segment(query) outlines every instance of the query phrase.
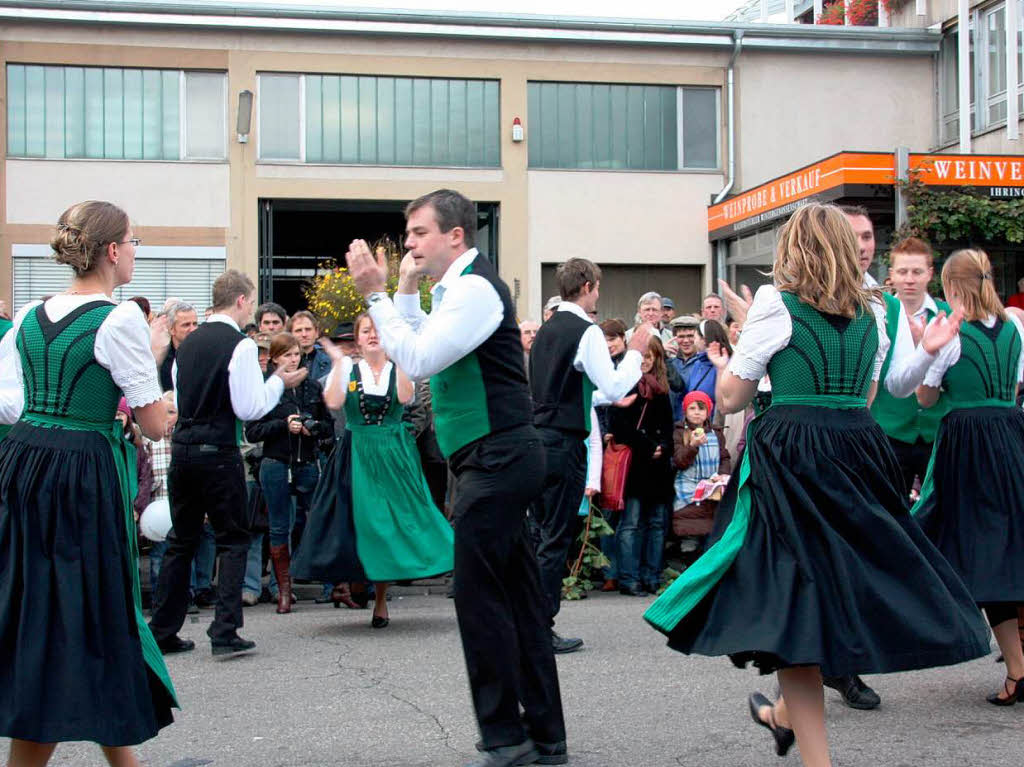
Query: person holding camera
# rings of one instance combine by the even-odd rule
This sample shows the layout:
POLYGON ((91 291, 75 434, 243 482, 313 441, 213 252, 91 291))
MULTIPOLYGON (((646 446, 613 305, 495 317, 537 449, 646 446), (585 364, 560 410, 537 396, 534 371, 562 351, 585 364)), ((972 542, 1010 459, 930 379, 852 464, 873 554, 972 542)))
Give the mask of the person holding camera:
MULTIPOLYGON (((245 438, 252 443, 263 442, 263 456, 259 471, 260 483, 268 510, 271 559, 278 588, 277 614, 290 613, 293 600, 290 573, 293 497, 295 510, 295 526, 304 525, 305 515, 319 478, 317 455, 318 441, 332 434, 333 424, 323 401, 322 386, 312 378, 306 378, 295 388, 286 391, 277 405, 259 420, 246 423, 245 438)), ((289 372, 298 369, 302 355, 298 341, 289 333, 283 332, 272 336, 267 371, 269 375, 279 368, 289 372)))

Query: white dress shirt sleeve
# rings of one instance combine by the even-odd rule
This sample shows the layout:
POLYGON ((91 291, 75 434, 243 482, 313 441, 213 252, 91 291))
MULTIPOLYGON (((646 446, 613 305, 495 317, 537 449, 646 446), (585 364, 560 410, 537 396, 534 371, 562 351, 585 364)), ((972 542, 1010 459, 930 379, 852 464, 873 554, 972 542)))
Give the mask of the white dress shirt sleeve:
POLYGON ((875 320, 878 336, 878 346, 873 364, 872 373, 872 381, 878 381, 886 357, 890 346, 890 340, 888 337, 886 325, 886 304, 882 301, 872 301, 871 306, 875 320))
POLYGON ((788 345, 792 334, 792 321, 779 292, 774 286, 766 285, 759 288, 750 307, 741 335, 728 368, 734 375, 745 380, 758 381, 766 374, 768 362, 775 354, 788 345))
POLYGON ((948 369, 959 361, 961 350, 960 339, 957 335, 939 351, 927 371, 923 381, 924 385, 935 388, 939 388, 948 369))
MULTIPOLYGON (((1024 347, 1024 326, 1015 314, 1007 313, 1017 330, 1022 342, 1022 347, 1024 347)), ((1024 348, 1022 348, 1021 354, 1018 360, 1017 369, 1017 383, 1024 381, 1024 348)))
POLYGON ((351 357, 344 356, 339 363, 332 365, 331 369, 325 378, 323 389, 326 392, 330 388, 337 376, 341 376, 343 381, 350 378, 354 364, 351 357))
POLYGON ((589 449, 588 454, 588 467, 586 489, 590 489, 600 493, 601 485, 601 477, 603 461, 603 449, 598 419, 595 409, 591 408, 590 416, 591 428, 588 438, 589 449))
POLYGON ((422 309, 420 298, 420 294, 418 292, 414 294, 408 294, 396 293, 393 299, 395 307, 401 315, 417 333, 425 322, 428 316, 422 309))
POLYGON ((477 348, 498 329, 504 314, 502 303, 494 287, 481 276, 471 274, 452 279, 446 288, 442 302, 434 307, 417 330, 390 300, 380 300, 368 308, 384 348, 392 360, 411 378, 417 381, 428 378, 447 368, 477 348))
POLYGON ((24 306, 14 317, 13 325, 0 341, 0 424, 14 424, 21 416, 24 406, 24 386, 20 355, 16 345, 16 338, 22 322, 27 313, 39 305, 41 301, 34 301, 24 306))
MULTIPOLYGON (((893 396, 899 398, 910 396, 924 380, 929 368, 935 360, 935 356, 926 352, 922 346, 915 347, 906 311, 898 304, 899 314, 891 361, 884 384, 893 396)), ((880 325, 880 347, 884 328, 880 325)), ((879 372, 875 371, 874 380, 878 380, 879 372)), ((885 324, 885 317, 883 312, 882 323, 885 324)))
POLYGON ((612 361, 604 335, 599 326, 593 324, 582 334, 574 361, 575 369, 585 373, 600 393, 598 404, 620 400, 627 394, 639 380, 642 374, 641 370, 642 356, 638 351, 628 350, 617 368, 612 361))
POLYGON ((258 420, 277 405, 284 390, 284 385, 280 376, 272 375, 265 380, 259 365, 258 354, 258 347, 252 339, 242 338, 235 348, 228 366, 230 399, 236 417, 243 421, 251 421, 258 420))
POLYGON ((112 378, 122 391, 129 407, 141 407, 159 400, 162 396, 156 362, 151 349, 151 332, 140 307, 134 301, 123 301, 111 312, 97 331, 94 347, 95 360, 110 372, 112 378))

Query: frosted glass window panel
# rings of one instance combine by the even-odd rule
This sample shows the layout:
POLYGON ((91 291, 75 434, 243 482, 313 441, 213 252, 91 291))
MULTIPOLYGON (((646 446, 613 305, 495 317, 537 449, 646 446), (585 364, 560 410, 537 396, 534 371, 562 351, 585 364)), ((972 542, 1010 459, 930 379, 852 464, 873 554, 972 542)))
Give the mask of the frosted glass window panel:
POLYGON ((18 157, 178 160, 180 156, 179 91, 180 71, 9 64, 7 68, 8 96, 7 104, 8 155, 18 157))
POLYGON ((85 131, 86 127, 85 96, 85 69, 77 67, 67 67, 64 71, 65 88, 64 99, 64 148, 65 156, 79 158, 86 156, 86 142, 85 131))
POLYGON ((9 65, 7 69, 7 94, 8 108, 7 131, 7 152, 13 156, 26 156, 26 148, 27 91, 25 66, 9 65))
POLYGON ((84 93, 85 107, 85 132, 86 138, 85 157, 92 158, 104 158, 104 133, 103 70, 94 68, 90 68, 85 71, 84 81, 85 85, 84 93))
POLYGON ((687 168, 705 168, 712 169, 718 167, 718 90, 713 88, 683 88, 683 165, 687 168))
POLYGON ((684 88, 681 92, 695 91, 689 106, 692 114, 683 109, 684 125, 679 125, 678 95, 682 90, 676 86, 588 83, 529 82, 528 87, 528 161, 530 167, 545 168, 639 170, 676 170, 680 168, 717 168, 718 106, 716 89, 684 88), (690 137, 682 142, 689 147, 683 158, 679 157, 680 133, 685 127, 690 137))
POLYGON ((259 105, 260 157, 266 159, 289 160, 301 160, 300 125, 301 121, 300 100, 300 75, 284 74, 260 74, 259 79, 259 105))
POLYGON ((404 78, 344 75, 305 75, 304 161, 312 163, 337 163, 371 165, 461 166, 497 166, 500 162, 499 90, 497 81, 454 79, 404 78))
POLYGON ((103 93, 102 97, 104 121, 104 158, 120 159, 124 157, 123 92, 123 71, 119 69, 109 69, 103 69, 103 93))
POLYGON ((142 159, 144 153, 143 124, 143 78, 141 70, 123 70, 123 91, 124 95, 123 112, 124 159, 142 159))
POLYGON ((1007 112, 1006 99, 1006 60, 1005 7, 987 13, 986 26, 987 80, 988 120, 990 124, 1005 121, 1007 112))
POLYGON ((38 66, 29 66, 25 68, 26 96, 26 148, 25 155, 29 157, 45 157, 45 68, 38 66))
POLYGON ((223 73, 209 72, 185 72, 185 124, 186 146, 185 157, 192 159, 224 159, 226 154, 226 77, 223 73))
POLYGON ((180 72, 163 70, 161 74, 162 82, 162 112, 161 116, 162 136, 162 159, 180 159, 181 155, 180 100, 180 72))

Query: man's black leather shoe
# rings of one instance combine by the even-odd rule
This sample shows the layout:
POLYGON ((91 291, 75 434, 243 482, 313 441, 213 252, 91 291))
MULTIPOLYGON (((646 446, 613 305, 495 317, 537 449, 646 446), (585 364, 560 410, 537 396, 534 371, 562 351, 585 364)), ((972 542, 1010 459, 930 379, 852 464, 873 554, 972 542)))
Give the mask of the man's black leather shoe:
POLYGON ((231 655, 249 652, 255 648, 256 643, 236 636, 227 642, 216 642, 212 643, 212 654, 216 656, 231 655))
POLYGON ((556 743, 550 743, 534 742, 538 753, 538 757, 534 764, 543 765, 558 765, 568 763, 567 743, 563 740, 556 743))
POLYGON ((184 640, 175 635, 157 642, 159 648, 164 655, 187 652, 191 651, 195 649, 195 643, 190 640, 184 640))
MULTIPOLYGON (((566 742, 564 740, 554 743, 544 743, 537 741, 533 742, 538 753, 538 759, 533 763, 544 765, 556 765, 568 763, 568 758, 566 742)), ((477 742, 475 745, 477 751, 481 752, 486 751, 482 742, 477 742)))
POLYGON ((521 744, 510 746, 505 746, 487 750, 482 750, 477 758, 466 765, 466 767, 519 767, 523 765, 536 764, 540 755, 532 740, 526 739, 521 744))
POLYGON ((553 652, 556 654, 567 654, 581 649, 584 643, 582 639, 578 638, 564 638, 553 631, 551 632, 552 638, 553 652))
POLYGON ((846 705, 859 710, 869 710, 877 708, 881 702, 880 696, 858 676, 829 677, 823 677, 824 684, 836 690, 841 694, 846 705))

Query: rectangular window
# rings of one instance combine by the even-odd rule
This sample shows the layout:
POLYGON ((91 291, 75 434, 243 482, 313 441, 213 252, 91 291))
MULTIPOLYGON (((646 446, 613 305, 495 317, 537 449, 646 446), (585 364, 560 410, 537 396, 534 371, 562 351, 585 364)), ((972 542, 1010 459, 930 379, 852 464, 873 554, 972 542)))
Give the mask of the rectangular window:
POLYGON ((226 158, 226 76, 222 73, 163 70, 8 64, 7 69, 7 93, 8 156, 32 158, 86 158, 144 160, 222 159, 226 158))
MULTIPOLYGON (((1005 123, 1007 116, 1007 64, 1016 60, 1018 79, 1017 97, 1019 114, 1024 117, 1024 13, 1024 0, 1008 0, 1019 4, 1015 51, 1010 55, 1006 43, 1007 21, 1006 4, 1002 3, 983 9, 973 9, 970 14, 970 55, 971 131, 983 131, 1005 123)), ((958 60, 957 53, 958 29, 954 27, 947 31, 940 48, 938 73, 939 82, 940 120, 939 133, 940 145, 956 142, 958 134, 958 60)))
POLYGON ((341 75, 261 73, 259 77, 260 159, 314 163, 415 166, 500 167, 499 82, 486 80, 341 75))
POLYGON ((530 168, 648 170, 713 169, 719 166, 719 88, 585 83, 529 82, 528 87, 528 155, 530 168))

